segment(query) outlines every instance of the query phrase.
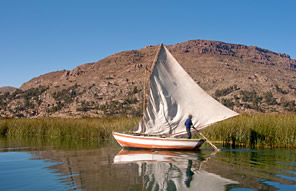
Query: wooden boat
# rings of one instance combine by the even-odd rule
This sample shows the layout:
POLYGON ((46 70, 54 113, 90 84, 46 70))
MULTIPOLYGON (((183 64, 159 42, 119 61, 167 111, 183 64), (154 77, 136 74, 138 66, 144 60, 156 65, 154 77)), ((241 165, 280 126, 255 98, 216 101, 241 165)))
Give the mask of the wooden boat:
MULTIPOLYGON (((134 129, 128 134, 113 132, 113 136, 122 147, 126 147, 152 149, 170 149, 193 150, 201 147, 205 140, 211 144, 215 150, 219 150, 213 145, 200 133, 205 138, 196 140, 184 139, 180 138, 187 134, 185 128, 184 124, 189 114, 193 115, 192 123, 199 131, 208 126, 216 122, 238 115, 238 114, 221 104, 205 92, 189 75, 166 48, 161 44, 150 71, 146 66, 145 75, 148 70, 150 73, 150 88, 147 108, 144 100, 143 105, 144 110, 142 119, 134 129)), ((144 99, 146 94, 146 85, 144 85, 144 99)))
POLYGON ((175 149, 182 150, 195 150, 200 148, 205 141, 204 139, 188 139, 168 138, 153 137, 145 136, 136 136, 132 135, 113 132, 113 136, 122 147, 127 148, 134 148, 155 149, 170 149, 177 150, 175 149))

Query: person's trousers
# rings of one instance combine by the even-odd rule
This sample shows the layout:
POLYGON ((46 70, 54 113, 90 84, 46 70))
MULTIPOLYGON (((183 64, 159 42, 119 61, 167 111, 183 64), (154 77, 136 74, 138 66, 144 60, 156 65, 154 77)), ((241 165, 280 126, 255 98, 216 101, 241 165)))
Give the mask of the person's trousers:
POLYGON ((187 133, 188 137, 188 139, 191 139, 191 133, 190 128, 186 128, 187 133))

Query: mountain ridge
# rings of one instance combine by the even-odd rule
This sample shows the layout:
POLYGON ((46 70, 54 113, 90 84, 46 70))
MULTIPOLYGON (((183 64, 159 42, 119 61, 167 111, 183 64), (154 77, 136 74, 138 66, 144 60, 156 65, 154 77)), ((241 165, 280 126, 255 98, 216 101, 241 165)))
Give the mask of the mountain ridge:
MULTIPOLYGON (((10 99, 2 99, 1 103, 6 102, 6 109, 0 109, 0 117, 12 117, 17 115, 27 117, 70 117, 116 115, 124 114, 131 115, 141 115, 142 108, 143 84, 145 67, 150 67, 154 59, 158 46, 150 45, 138 50, 131 50, 119 52, 93 63, 82 64, 71 70, 64 70, 47 73, 34 78, 22 84, 20 89, 10 94, 10 99), (33 94, 25 98, 23 94, 33 94)), ((186 42, 166 46, 169 50, 191 77, 208 93, 225 105, 239 112, 276 112, 280 113, 287 112, 295 112, 296 85, 296 61, 286 54, 278 53, 254 46, 249 46, 238 44, 233 44, 216 41, 200 40, 191 40, 186 42)))

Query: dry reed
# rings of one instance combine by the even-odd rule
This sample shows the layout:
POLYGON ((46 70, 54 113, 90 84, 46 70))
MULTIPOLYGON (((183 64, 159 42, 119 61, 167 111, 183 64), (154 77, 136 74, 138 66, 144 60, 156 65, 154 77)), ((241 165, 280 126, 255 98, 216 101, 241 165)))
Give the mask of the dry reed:
POLYGON ((266 147, 270 148, 277 147, 296 147, 296 114, 256 114, 250 115, 244 114, 239 116, 216 123, 204 130, 204 134, 211 140, 216 141, 222 141, 224 145, 229 145, 236 146, 240 145, 250 147, 266 147))
POLYGON ((104 118, 93 118, 71 119, 48 118, 32 119, 0 119, 0 134, 9 137, 39 136, 43 136, 51 138, 63 138, 93 140, 105 140, 110 138, 112 134, 112 131, 127 131, 133 128, 137 124, 140 119, 139 118, 117 117, 106 117, 104 118))

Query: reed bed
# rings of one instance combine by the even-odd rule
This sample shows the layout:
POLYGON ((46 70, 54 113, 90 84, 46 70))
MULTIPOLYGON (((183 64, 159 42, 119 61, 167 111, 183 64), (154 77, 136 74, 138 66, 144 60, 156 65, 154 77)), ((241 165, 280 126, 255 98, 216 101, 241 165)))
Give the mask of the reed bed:
POLYGON ((39 136, 43 136, 49 138, 60 138, 73 139, 98 140, 104 140, 109 139, 112 135, 112 131, 126 131, 130 130, 139 122, 140 118, 116 117, 107 117, 103 118, 93 118, 71 119, 48 118, 32 119, 0 119, 0 134, 9 137, 18 137, 39 136))
POLYGON ((256 114, 250 115, 244 114, 239 116, 229 119, 223 121, 212 125, 204 130, 203 132, 209 140, 221 142, 225 145, 240 146, 244 146, 252 148, 257 147, 268 148, 283 147, 287 148, 296 147, 296 114, 256 114))
MULTIPOLYGON (((289 148, 296 147, 296 114, 256 114, 250 115, 244 114, 239 116, 216 123, 203 130, 203 134, 211 141, 223 143, 224 146, 230 145, 235 146, 243 146, 252 148, 257 147, 269 148, 280 147, 284 147, 289 148)), ((106 117, 104 118, 93 118, 71 119, 46 118, 36 119, 0 119, 0 134, 9 137, 25 137, 36 136, 50 138, 58 138, 77 140, 97 141, 110 139, 113 131, 121 132, 130 130, 139 122, 140 118, 116 117, 106 117)))
POLYGON ((6 137, 5 139, 1 139, 1 135, 0 138, 0 152, 3 151, 10 150, 14 148, 18 149, 21 148, 28 150, 44 149, 48 150, 52 149, 57 150, 55 149, 68 150, 74 150, 81 149, 79 150, 95 149, 103 147, 108 147, 118 145, 113 139, 105 140, 100 139, 94 140, 77 139, 77 138, 73 139, 73 138, 56 137, 52 138, 43 136, 31 136, 13 137, 15 136, 6 137))

